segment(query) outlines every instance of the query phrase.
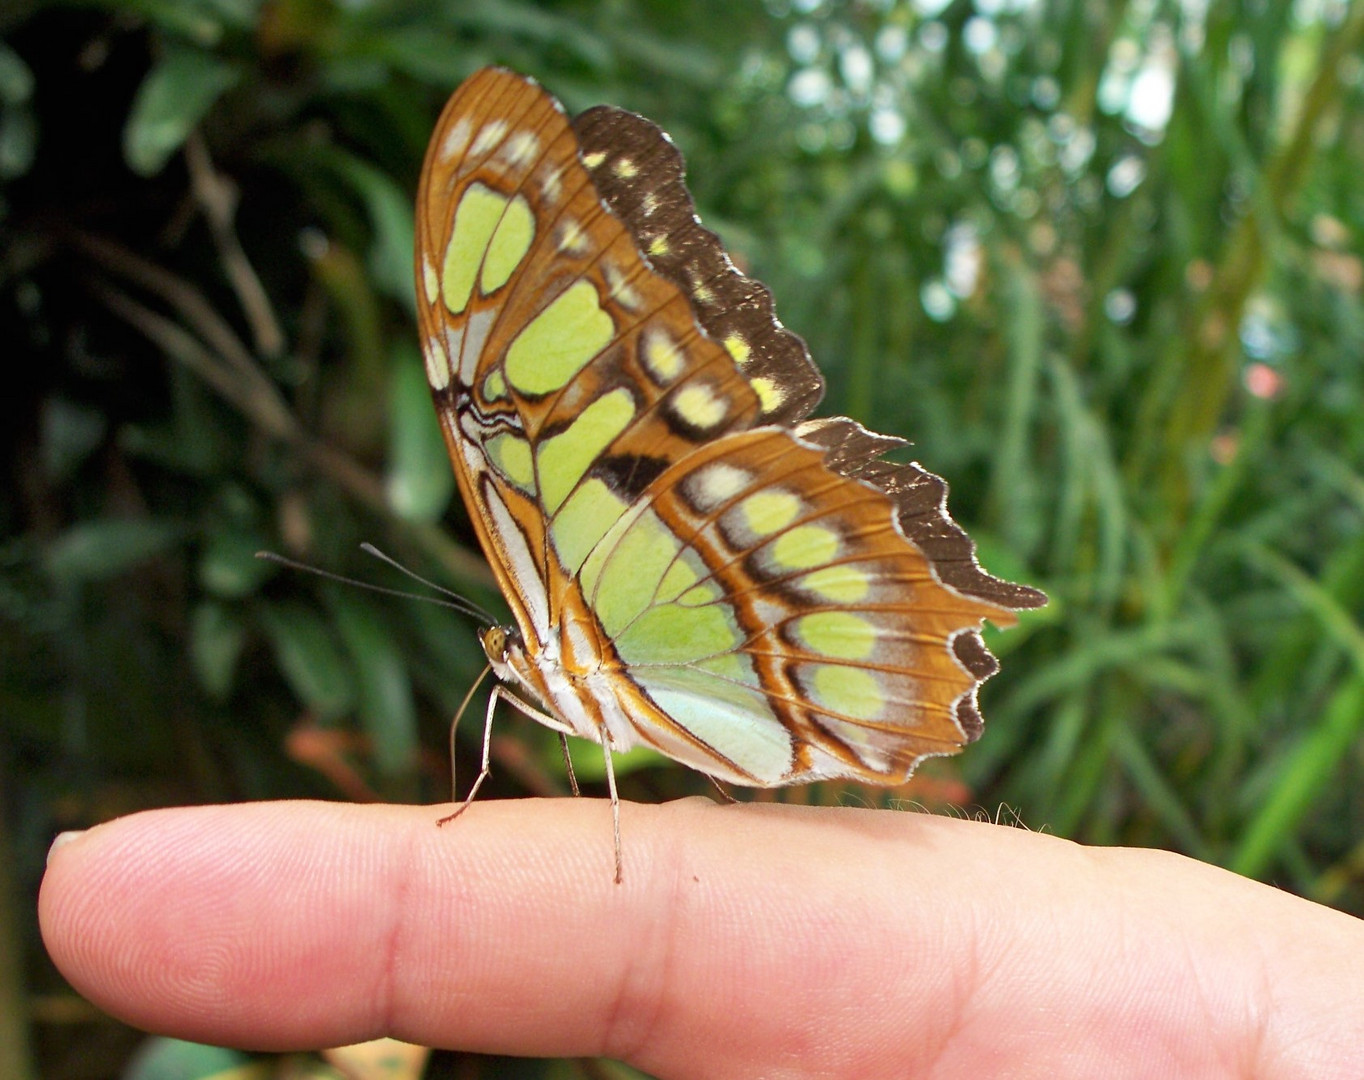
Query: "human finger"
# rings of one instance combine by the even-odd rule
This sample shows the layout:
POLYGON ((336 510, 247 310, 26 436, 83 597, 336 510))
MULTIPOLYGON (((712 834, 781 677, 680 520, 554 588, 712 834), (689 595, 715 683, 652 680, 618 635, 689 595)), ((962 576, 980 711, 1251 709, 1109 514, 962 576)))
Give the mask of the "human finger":
POLYGON ((335 1045, 386 1034, 426 1044, 529 1055, 603 1055, 624 1058, 661 1077, 976 1075, 1041 1069, 1054 1076, 1100 1074, 1123 1062, 1166 1075, 1304 1071, 1328 1077, 1334 1061, 1359 1061, 1364 1020, 1364 927, 1358 921, 1168 853, 1094 849, 990 824, 880 811, 684 803, 623 807, 625 883, 612 883, 609 811, 592 799, 479 803, 450 827, 435 829, 433 808, 281 803, 155 811, 103 825, 53 853, 40 907, 48 948, 77 989, 137 1026, 210 1042, 273 1049, 335 1045))

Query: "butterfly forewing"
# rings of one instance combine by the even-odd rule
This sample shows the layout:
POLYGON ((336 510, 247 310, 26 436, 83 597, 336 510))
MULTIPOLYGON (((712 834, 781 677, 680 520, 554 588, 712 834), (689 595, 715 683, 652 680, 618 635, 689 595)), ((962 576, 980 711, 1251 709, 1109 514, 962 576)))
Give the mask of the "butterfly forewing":
POLYGON ((586 112, 573 121, 583 157, 605 202, 626 225, 652 268, 689 296, 694 318, 710 340, 723 344, 760 397, 763 422, 790 423, 807 415, 823 394, 823 382, 802 340, 778 322, 766 286, 737 272, 716 236, 701 225, 685 183, 682 157, 664 132, 645 118, 602 105, 586 112))
POLYGON ((682 180, 681 156, 654 124, 615 109, 594 109, 572 122, 539 86, 509 72, 488 68, 466 81, 448 105, 430 145, 419 198, 417 261, 426 365, 460 488, 517 620, 524 648, 506 657, 515 678, 552 714, 579 733, 622 748, 640 740, 717 777, 766 786, 840 775, 896 783, 925 755, 953 752, 980 732, 975 689, 996 668, 978 635, 982 619, 1012 623, 1012 610, 1043 603, 1041 593, 989 577, 975 563, 973 545, 945 513, 943 482, 915 466, 891 465, 879 456, 900 441, 867 432, 851 420, 804 421, 823 388, 802 342, 776 321, 767 289, 736 271, 715 236, 700 226, 682 180))

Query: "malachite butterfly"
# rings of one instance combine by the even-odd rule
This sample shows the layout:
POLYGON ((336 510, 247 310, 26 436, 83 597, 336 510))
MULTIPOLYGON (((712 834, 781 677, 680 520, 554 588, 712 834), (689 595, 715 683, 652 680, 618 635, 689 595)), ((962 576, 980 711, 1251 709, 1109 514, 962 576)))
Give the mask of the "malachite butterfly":
POLYGON ((416 287, 426 369, 460 491, 516 623, 482 630, 481 641, 500 683, 489 702, 507 701, 563 735, 579 735, 603 745, 616 820, 616 870, 620 878, 619 818, 610 754, 643 743, 718 780, 765 787, 839 778, 902 784, 924 757, 955 753, 982 733, 976 690, 998 667, 979 635, 984 618, 1008 627, 1019 610, 1044 604, 1042 592, 990 576, 976 562, 973 543, 946 513, 944 481, 919 467, 881 459, 904 440, 873 433, 848 418, 807 419, 824 386, 803 342, 776 319, 767 288, 740 273, 694 212, 678 150, 655 124, 618 108, 595 107, 574 118, 532 80, 488 67, 457 89, 440 118, 425 160, 417 206, 416 287))

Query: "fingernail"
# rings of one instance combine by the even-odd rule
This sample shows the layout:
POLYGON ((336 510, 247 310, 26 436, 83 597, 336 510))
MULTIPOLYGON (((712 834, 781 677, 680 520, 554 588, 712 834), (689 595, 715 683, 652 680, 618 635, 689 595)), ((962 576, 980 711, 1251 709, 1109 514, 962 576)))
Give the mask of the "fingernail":
POLYGON ((53 855, 60 848, 76 840, 84 835, 85 830, 72 830, 62 832, 56 836, 51 845, 47 854, 47 862, 50 863, 53 855))

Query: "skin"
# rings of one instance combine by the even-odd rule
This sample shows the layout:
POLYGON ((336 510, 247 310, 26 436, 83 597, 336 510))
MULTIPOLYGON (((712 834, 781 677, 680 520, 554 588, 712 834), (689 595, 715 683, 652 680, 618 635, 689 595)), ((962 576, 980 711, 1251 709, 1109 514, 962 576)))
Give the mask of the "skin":
POLYGON ((42 929, 50 954, 78 991, 112 1014, 138 1027, 214 1044, 280 1050, 341 1045, 387 1035, 422 1044, 525 1055, 618 1057, 660 1078, 1075 1077, 1309 1077, 1358 1080, 1364 1061, 1364 921, 1160 850, 1093 849, 1022 829, 904 812, 682 801, 661 806, 623 805, 624 884, 613 885, 609 806, 584 799, 482 802, 445 830, 433 827, 438 808, 292 802, 157 810, 109 822, 56 845, 39 898, 42 929))

